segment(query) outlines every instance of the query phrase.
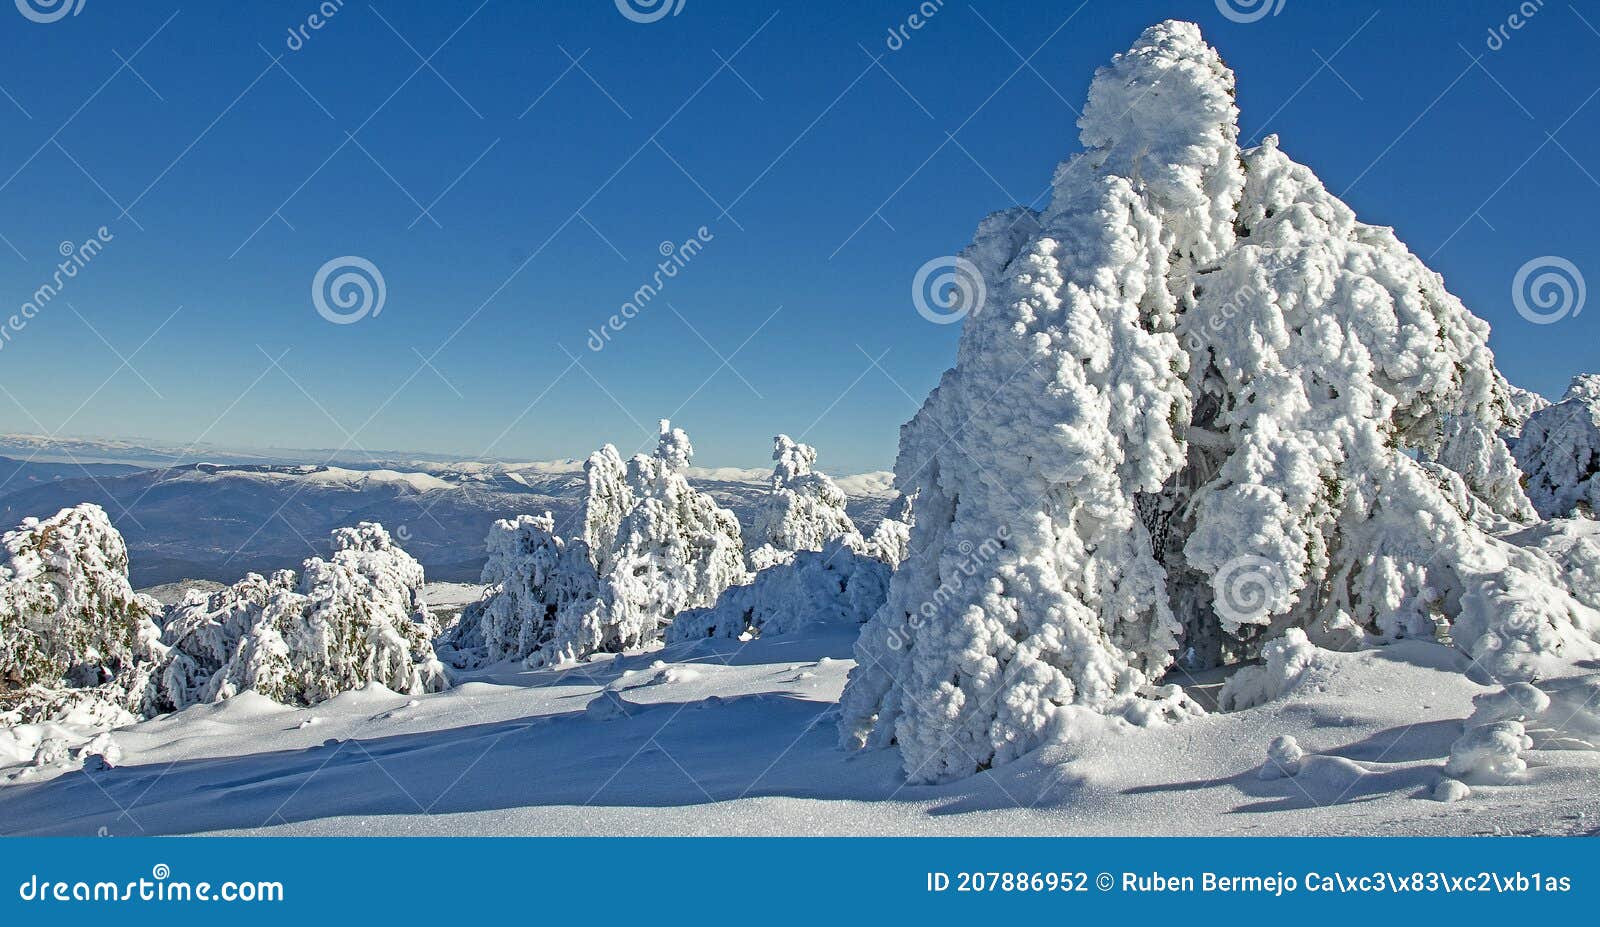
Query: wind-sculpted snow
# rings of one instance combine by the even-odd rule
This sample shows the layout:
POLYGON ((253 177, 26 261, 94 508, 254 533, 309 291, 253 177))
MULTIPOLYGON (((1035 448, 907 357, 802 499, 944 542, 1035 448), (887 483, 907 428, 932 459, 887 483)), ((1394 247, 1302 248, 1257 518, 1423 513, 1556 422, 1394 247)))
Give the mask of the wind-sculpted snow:
POLYGON ((128 581, 128 557, 124 542, 100 507, 87 504, 64 510, 47 519, 30 518, 5 535, 0 550, 0 726, 43 721, 65 721, 91 726, 116 726, 155 711, 160 701, 152 678, 164 653, 156 623, 162 609, 157 601, 134 592, 128 581))
POLYGON ((227 589, 208 596, 195 591, 169 613, 162 639, 172 652, 161 676, 166 699, 175 707, 222 701, 248 690, 287 705, 310 705, 374 683, 404 694, 438 691, 449 685, 443 666, 436 658, 430 640, 436 629, 420 594, 424 570, 374 522, 334 531, 332 558, 306 560, 298 583, 290 570, 264 577, 253 573, 227 589))
POLYGON ((1600 514, 1600 375, 1590 374, 1576 377, 1560 402, 1532 412, 1526 419, 1515 445, 1516 459, 1527 476, 1528 493, 1540 515, 1547 518, 1576 514, 1591 518, 1600 514))
POLYGON ((1051 204, 1041 213, 1019 208, 986 217, 963 256, 982 271, 988 300, 965 319, 955 364, 902 431, 896 488, 917 498, 918 518, 886 604, 863 631, 840 722, 847 746, 898 744, 911 781, 941 781, 1004 763, 1067 733, 1077 709, 1149 718, 1155 680, 1181 652, 1190 668, 1248 659, 1292 627, 1320 645, 1346 649, 1370 637, 1452 637, 1481 668, 1503 679, 1529 678, 1549 662, 1595 653, 1593 609, 1573 598, 1551 559, 1494 537, 1534 517, 1501 432, 1514 431, 1530 405, 1495 369, 1486 329, 1388 229, 1365 225, 1270 136, 1257 149, 1239 149, 1233 75, 1190 23, 1162 22, 1095 76, 1079 125, 1084 150, 1057 168, 1051 204))

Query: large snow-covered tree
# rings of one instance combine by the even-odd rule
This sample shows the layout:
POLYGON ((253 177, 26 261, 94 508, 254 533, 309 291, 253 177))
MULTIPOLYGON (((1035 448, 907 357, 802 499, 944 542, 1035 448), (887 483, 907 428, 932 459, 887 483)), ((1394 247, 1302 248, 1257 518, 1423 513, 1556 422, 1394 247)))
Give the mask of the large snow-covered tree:
POLYGON ((157 624, 162 608, 154 599, 134 592, 128 581, 128 553, 123 539, 99 505, 85 504, 62 510, 48 519, 28 518, 16 529, 6 533, 0 546, 0 725, 48 720, 67 721, 100 727, 117 726, 158 711, 162 702, 153 678, 165 654, 157 624))
POLYGON ((1547 518, 1577 514, 1592 518, 1600 514, 1600 375, 1588 374, 1575 377, 1561 401, 1532 412, 1526 419, 1515 445, 1515 456, 1527 478, 1527 492, 1539 514, 1547 518))
POLYGON ((310 705, 375 682, 401 693, 419 694, 447 688, 448 678, 431 645, 432 621, 421 595, 423 568, 375 522, 334 530, 332 556, 305 560, 298 583, 290 570, 265 578, 256 573, 210 596, 193 591, 168 614, 162 640, 172 651, 161 678, 165 697, 175 707, 223 700, 244 691, 254 691, 286 704, 310 705))
POLYGON ((1059 165, 1046 209, 1015 208, 986 217, 962 257, 979 269, 986 299, 965 318, 955 363, 902 432, 896 486, 918 503, 908 556, 857 646, 858 663, 843 697, 840 732, 847 746, 898 743, 912 781, 942 781, 1006 762, 1063 733, 1077 709, 1142 718, 1188 711, 1151 685, 1180 653, 1194 666, 1248 658, 1291 627, 1326 645, 1349 645, 1365 635, 1447 635, 1502 679, 1534 673, 1544 655, 1596 647, 1582 628, 1593 616, 1566 591, 1550 559, 1492 536, 1489 525, 1513 526, 1531 513, 1499 431, 1516 420, 1516 399, 1487 349, 1487 330, 1388 229, 1364 224, 1271 137, 1252 150, 1239 148, 1233 76, 1191 23, 1163 22, 1096 74, 1079 123, 1084 151, 1059 165))
POLYGON ((817 453, 811 446, 795 442, 786 435, 778 435, 774 440, 773 458, 776 462, 768 493, 758 508, 749 538, 751 566, 757 570, 791 559, 797 551, 819 551, 829 542, 840 538, 851 547, 860 548, 865 541, 846 512, 847 495, 826 475, 814 469, 817 453))

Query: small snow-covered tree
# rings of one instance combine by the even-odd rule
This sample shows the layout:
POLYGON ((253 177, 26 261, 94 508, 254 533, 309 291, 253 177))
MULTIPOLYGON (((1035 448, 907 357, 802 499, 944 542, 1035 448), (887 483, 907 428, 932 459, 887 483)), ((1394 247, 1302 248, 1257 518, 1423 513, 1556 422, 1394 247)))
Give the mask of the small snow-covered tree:
POLYGON ((852 547, 860 547, 864 540, 846 512, 847 496, 826 474, 813 470, 817 452, 811 446, 795 442, 786 435, 777 435, 772 457, 776 462, 768 493, 758 508, 749 543, 751 547, 750 562, 756 571, 791 558, 795 552, 820 550, 831 540, 842 539, 852 547))
POLYGON ((613 445, 607 444, 590 456, 585 466, 587 489, 583 510, 583 536, 596 570, 602 573, 609 572, 618 529, 624 517, 634 507, 635 499, 628 480, 628 468, 613 445))
POLYGON ((885 601, 891 567, 880 559, 857 552, 842 538, 834 538, 819 551, 803 550, 757 573, 749 584, 729 587, 711 607, 683 610, 674 619, 666 634, 668 643, 711 638, 791 634, 824 626, 854 627, 866 621, 885 601))
POLYGON ((1546 518, 1575 515, 1593 518, 1600 512, 1600 375, 1590 374, 1575 377, 1561 401, 1533 412, 1527 418, 1515 445, 1515 456, 1527 478, 1527 492, 1539 514, 1546 518))
POLYGON ((290 571, 280 571, 268 579, 252 573, 233 586, 209 596, 193 591, 169 615, 162 639, 171 649, 171 658, 162 675, 166 698, 175 706, 220 701, 249 689, 286 704, 310 705, 374 682, 401 693, 421 694, 446 688, 449 681, 431 646, 432 622, 421 596, 423 572, 417 561, 396 545, 380 524, 365 523, 334 531, 331 557, 306 560, 298 584, 290 571))
POLYGON ((1449 635, 1494 675, 1525 679, 1550 654, 1600 653, 1585 631, 1589 609, 1571 596, 1550 558, 1490 535, 1487 524, 1513 525, 1529 513, 1509 455, 1496 436, 1517 405, 1487 346, 1487 330, 1388 229, 1364 224, 1270 136, 1256 149, 1239 148, 1233 76, 1191 23, 1156 24, 1095 76, 1079 123, 1084 151, 1059 165, 1047 209, 1014 208, 985 218, 962 258, 978 271, 986 298, 965 317, 955 363, 902 432, 896 487, 918 499, 909 552, 882 607, 863 631, 840 715, 846 745, 899 744, 910 780, 942 781, 1006 762, 1060 735, 1083 708, 1142 721, 1189 713, 1169 689, 1150 686, 1180 653, 1201 667, 1252 656, 1293 627, 1321 646, 1347 645, 1367 636, 1449 635))
POLYGON ((5 534, 0 549, 0 725, 51 720, 102 726, 118 726, 161 709, 161 700, 153 679, 164 655, 156 622, 162 607, 154 599, 134 592, 128 580, 128 556, 125 542, 99 505, 82 504, 45 519, 29 518, 5 534))
POLYGON ((593 610, 573 656, 600 650, 622 650, 656 640, 680 610, 713 605, 723 590, 748 581, 739 519, 710 496, 691 487, 685 474, 693 451, 685 433, 663 420, 656 454, 635 456, 627 465, 627 482, 634 504, 618 525, 609 569, 602 574, 601 587, 602 608, 593 610))
POLYGON ((524 516, 514 522, 501 522, 489 538, 490 556, 483 577, 491 587, 487 598, 466 610, 448 642, 467 661, 521 657, 532 667, 578 661, 598 652, 616 652, 656 643, 679 611, 712 606, 726 588, 749 581, 738 518, 688 483, 687 472, 693 450, 684 432, 663 420, 656 453, 637 456, 625 464, 610 444, 589 458, 582 540, 565 541, 555 535, 553 519, 524 516))
POLYGON ((585 612, 598 604, 599 578, 583 540, 566 541, 555 534, 555 521, 549 512, 539 516, 522 515, 513 520, 499 520, 491 527, 486 542, 488 557, 481 577, 488 586, 485 598, 467 610, 447 638, 449 646, 475 664, 536 657, 555 642, 563 626, 575 621, 574 610, 585 612))

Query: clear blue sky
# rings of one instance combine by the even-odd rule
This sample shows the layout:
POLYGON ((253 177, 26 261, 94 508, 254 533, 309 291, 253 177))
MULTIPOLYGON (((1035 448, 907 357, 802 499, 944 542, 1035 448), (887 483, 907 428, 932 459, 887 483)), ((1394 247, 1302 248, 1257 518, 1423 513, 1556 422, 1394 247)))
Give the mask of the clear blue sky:
POLYGON ((1225 20, 1214 2, 1091 1, 1062 27, 1074 4, 950 0, 894 52, 885 39, 915 8, 908 2, 686 0, 677 15, 647 25, 627 20, 612 2, 350 2, 291 52, 288 32, 317 8, 313 3, 85 2, 77 15, 44 25, 0 9, 0 288, 8 315, 52 276, 58 245, 107 227, 114 239, 0 355, 0 429, 262 446, 391 448, 521 458, 580 456, 607 440, 629 452, 665 414, 689 430, 703 465, 760 465, 774 433, 804 434, 837 473, 889 466, 901 424, 952 359, 958 326, 932 326, 913 311, 909 281, 925 260, 959 250, 985 212, 1042 196, 1055 163, 1077 149, 1075 119, 1093 71, 1159 18, 1195 19, 1237 72, 1245 135, 1274 131, 1368 222, 1391 225, 1494 330, 1493 347, 1512 381, 1554 395, 1574 372, 1600 369, 1600 306, 1546 327, 1525 322, 1511 309, 1511 279, 1528 258, 1559 254, 1600 284, 1600 35, 1564 1, 1552 0, 1492 52, 1487 35, 1516 9, 1511 2, 1374 3, 1285 0, 1278 14, 1252 24, 1225 20), (372 260, 388 287, 383 312, 354 324, 330 325, 312 308, 311 279, 325 261, 348 254, 372 260), (584 342, 651 275, 662 241, 684 241, 705 225, 712 242, 599 354, 584 342))

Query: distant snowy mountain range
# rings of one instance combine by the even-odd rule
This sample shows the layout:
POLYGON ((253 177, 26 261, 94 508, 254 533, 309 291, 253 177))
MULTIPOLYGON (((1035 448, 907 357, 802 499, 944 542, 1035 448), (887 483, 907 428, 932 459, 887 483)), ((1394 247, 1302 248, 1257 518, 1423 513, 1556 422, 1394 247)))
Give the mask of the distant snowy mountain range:
MULTIPOLYGON (((425 459, 401 452, 384 452, 359 460, 340 455, 337 466, 324 465, 333 452, 300 450, 241 451, 206 447, 201 461, 194 451, 136 442, 0 434, 0 524, 15 525, 27 516, 46 516, 83 501, 102 505, 128 543, 133 584, 140 588, 188 578, 232 583, 245 573, 295 567, 308 556, 325 555, 331 530, 363 521, 380 521, 424 565, 430 580, 475 582, 485 558, 480 541, 496 519, 550 511, 559 525, 572 520, 582 501, 585 485, 582 460, 513 463, 425 459)), ((691 468, 690 480, 750 524, 753 504, 765 491, 771 470, 758 468, 691 468)), ((849 512, 864 531, 874 528, 892 498, 891 474, 876 472, 836 480, 850 496, 849 512)))

